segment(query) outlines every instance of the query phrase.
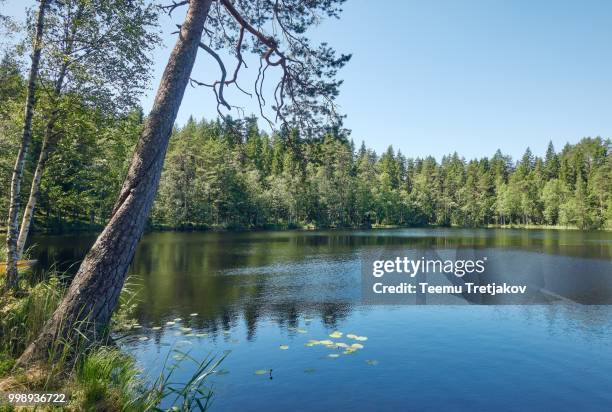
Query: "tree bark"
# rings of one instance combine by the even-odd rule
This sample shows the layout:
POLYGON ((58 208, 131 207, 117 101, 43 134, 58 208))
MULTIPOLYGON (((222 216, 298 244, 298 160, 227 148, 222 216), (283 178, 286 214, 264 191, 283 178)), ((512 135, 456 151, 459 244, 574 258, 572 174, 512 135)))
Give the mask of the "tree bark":
POLYGON ((27 204, 24 210, 16 247, 17 260, 22 258, 25 246, 32 220, 40 189, 40 184, 50 153, 55 142, 53 131, 55 119, 51 119, 48 124, 46 130, 33 179, 31 185, 30 192, 27 204))
POLYGON ((32 56, 32 61, 28 81, 22 136, 19 150, 12 175, 10 196, 9 213, 7 224, 7 236, 6 240, 7 252, 7 260, 5 290, 14 290, 18 289, 19 283, 17 267, 18 256, 17 251, 18 226, 20 203, 21 182, 23 175, 25 160, 31 141, 32 121, 36 96, 36 83, 38 75, 41 52, 42 52, 42 39, 44 27, 44 17, 47 5, 47 0, 40 0, 32 56))
MULTIPOLYGON (((18 237, 16 244, 16 251, 17 259, 21 259, 22 257, 38 197, 42 177, 50 154, 56 142, 57 134, 54 129, 59 115, 57 109, 54 109, 50 116, 46 126, 43 142, 31 186, 28 201, 24 211, 18 237)), ((55 82, 52 101, 56 104, 61 96, 61 92, 68 67, 68 60, 62 66, 58 77, 55 82)), ((67 49, 67 54, 71 52, 73 45, 74 36, 76 31, 76 23, 72 31, 72 36, 67 49)))
POLYGON ((179 37, 170 57, 162 77, 151 113, 147 119, 131 162, 129 170, 110 220, 83 261, 65 297, 40 334, 28 347, 18 360, 17 366, 26 366, 34 362, 47 359, 52 356, 54 343, 60 341, 69 343, 68 350, 74 350, 84 335, 89 343, 98 339, 103 335, 115 307, 137 244, 141 236, 156 193, 170 136, 197 53, 205 22, 212 0, 191 0, 184 23, 181 27, 179 37))
POLYGON ((83 11, 83 6, 80 5, 74 20, 67 39, 63 53, 66 57, 59 70, 58 76, 55 81, 51 100, 53 108, 46 125, 45 133, 35 172, 30 189, 28 201, 23 215, 16 246, 17 259, 21 259, 24 250, 40 188, 40 183, 50 154, 54 145, 57 134, 53 131, 59 115, 59 110, 57 107, 62 91, 70 62, 68 58, 73 52, 74 43, 78 28, 78 21, 83 11))

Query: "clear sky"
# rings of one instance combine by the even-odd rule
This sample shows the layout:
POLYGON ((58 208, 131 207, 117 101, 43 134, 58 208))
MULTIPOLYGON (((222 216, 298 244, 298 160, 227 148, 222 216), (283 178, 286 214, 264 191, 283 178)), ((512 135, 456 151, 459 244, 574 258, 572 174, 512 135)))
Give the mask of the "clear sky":
MULTIPOLYGON (((390 1, 347 0, 341 20, 324 23, 310 32, 316 40, 326 40, 339 51, 353 54, 353 59, 339 74, 345 80, 339 101, 342 111, 348 116, 345 123, 357 145, 362 141, 380 152, 390 145, 409 156, 441 155, 455 151, 468 158, 492 155, 497 148, 517 158, 529 145, 536 154, 542 155, 550 139, 559 150, 566 142, 576 142, 583 136, 612 137, 612 1, 518 1, 462 0, 390 1)), ((180 126, 190 116, 212 118, 216 113, 214 98, 209 89, 188 88, 177 121, 180 126)), ((145 113, 150 108, 155 88, 174 42, 171 32, 183 16, 177 11, 172 18, 162 17, 165 45, 155 52, 155 76, 151 89, 143 99, 145 113)), ((193 76, 204 81, 214 79, 219 69, 207 56, 200 55, 193 76)), ((254 100, 230 93, 233 103, 244 106, 247 114, 257 112, 254 100)), ((9 0, 3 7, 20 19, 23 15, 24 0, 9 0)), ((245 74, 243 85, 252 84, 250 74, 245 74)))

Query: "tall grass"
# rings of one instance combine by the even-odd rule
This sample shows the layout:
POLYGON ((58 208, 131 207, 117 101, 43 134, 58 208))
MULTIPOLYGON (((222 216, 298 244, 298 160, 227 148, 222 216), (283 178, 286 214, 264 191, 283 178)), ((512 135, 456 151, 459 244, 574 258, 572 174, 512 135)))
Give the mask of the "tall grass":
POLYGON ((8 295, 0 297, 0 351, 15 356, 19 355, 38 335, 45 323, 51 316, 63 298, 65 287, 54 273, 49 279, 30 288, 24 296, 19 298, 8 295))
MULTIPOLYGON (((73 410, 146 411, 160 411, 159 404, 185 411, 206 410, 210 405, 213 392, 206 384, 207 379, 228 354, 216 359, 211 357, 198 361, 186 354, 181 354, 181 361, 170 363, 167 357, 159 377, 151 381, 145 380, 133 357, 112 346, 92 346, 84 340, 76 343, 58 340, 49 349, 51 362, 39 371, 37 380, 33 381, 24 374, 18 375, 12 370, 15 360, 38 335, 63 298, 67 287, 60 274, 52 271, 46 280, 26 289, 21 297, 10 295, 0 296, 0 381, 4 378, 11 379, 16 388, 36 391, 53 389, 72 393, 69 407, 73 410), (175 372, 184 366, 183 362, 193 362, 195 366, 193 375, 187 382, 179 383, 172 381, 175 372)), ((129 281, 120 298, 119 306, 113 317, 112 325, 116 328, 133 322, 130 318, 135 306, 136 293, 134 284, 129 281)), ((73 325, 78 335, 79 325, 73 325)))

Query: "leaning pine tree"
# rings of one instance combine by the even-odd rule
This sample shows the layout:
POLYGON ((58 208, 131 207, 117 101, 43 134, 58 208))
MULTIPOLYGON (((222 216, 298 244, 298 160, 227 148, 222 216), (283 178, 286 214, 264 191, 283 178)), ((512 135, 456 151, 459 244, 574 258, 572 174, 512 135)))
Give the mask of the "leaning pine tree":
POLYGON ((292 123, 307 133, 316 134, 324 128, 320 125, 340 120, 334 109, 334 101, 341 83, 335 79, 336 72, 350 59, 348 55, 339 56, 325 43, 313 46, 305 34, 308 28, 316 24, 324 17, 339 17, 341 0, 264 0, 257 2, 242 0, 183 0, 164 7, 170 13, 182 6, 188 6, 184 23, 178 26, 178 38, 162 76, 153 107, 146 121, 130 165, 128 173, 108 223, 83 261, 65 297, 36 340, 32 342, 16 363, 21 366, 48 359, 54 342, 65 342, 69 348, 84 337, 89 344, 103 337, 115 306, 155 197, 171 132, 187 85, 192 84, 211 88, 217 100, 218 111, 232 108, 224 95, 224 88, 233 86, 246 93, 238 84, 239 71, 246 66, 242 53, 249 51, 259 57, 259 69, 252 92, 259 102, 262 117, 270 121, 264 113, 264 84, 267 69, 277 70, 278 83, 272 88, 276 120, 292 123), (208 84, 192 78, 191 74, 197 53, 201 49, 219 65, 221 77, 208 84), (229 43, 237 61, 229 73, 216 50, 229 43))

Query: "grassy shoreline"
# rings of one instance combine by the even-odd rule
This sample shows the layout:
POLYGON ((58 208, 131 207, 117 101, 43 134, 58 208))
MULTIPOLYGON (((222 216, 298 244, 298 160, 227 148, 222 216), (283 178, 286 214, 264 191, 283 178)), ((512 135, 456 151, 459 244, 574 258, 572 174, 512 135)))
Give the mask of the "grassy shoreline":
MULTIPOLYGON (((192 384, 178 384, 170 382, 173 372, 179 368, 179 363, 169 363, 167 359, 162 373, 153 380, 145 378, 143 370, 132 355, 122 351, 112 338, 114 331, 119 331, 128 323, 135 323, 131 315, 133 291, 126 287, 122 292, 120 304, 112 318, 108 338, 90 347, 68 348, 60 342, 50 349, 55 361, 36 364, 24 369, 15 367, 16 361, 27 345, 36 337, 61 301, 68 285, 61 280, 62 274, 49 271, 45 281, 28 286, 28 279, 23 279, 19 295, 0 294, 0 393, 16 392, 29 393, 55 392, 68 394, 69 402, 63 407, 46 406, 42 410, 98 411, 155 411, 162 402, 168 402, 182 410, 191 410, 198 400, 209 404, 214 393, 206 386, 206 377, 212 374, 224 357, 208 357, 197 363, 192 384)), ((19 406, 6 404, 0 398, 0 411, 24 410, 19 406)))

